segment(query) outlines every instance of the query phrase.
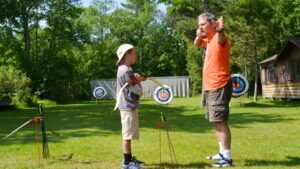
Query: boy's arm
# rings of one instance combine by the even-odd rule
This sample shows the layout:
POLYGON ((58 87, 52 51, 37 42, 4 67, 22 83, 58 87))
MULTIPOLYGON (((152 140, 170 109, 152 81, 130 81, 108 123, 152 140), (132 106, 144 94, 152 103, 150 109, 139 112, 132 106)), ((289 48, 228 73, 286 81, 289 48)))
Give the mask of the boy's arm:
POLYGON ((133 75, 129 81, 128 80, 128 85, 131 86, 136 85, 134 84, 138 84, 142 81, 145 81, 146 79, 146 77, 144 76, 138 75, 140 74, 135 73, 134 76, 133 75))

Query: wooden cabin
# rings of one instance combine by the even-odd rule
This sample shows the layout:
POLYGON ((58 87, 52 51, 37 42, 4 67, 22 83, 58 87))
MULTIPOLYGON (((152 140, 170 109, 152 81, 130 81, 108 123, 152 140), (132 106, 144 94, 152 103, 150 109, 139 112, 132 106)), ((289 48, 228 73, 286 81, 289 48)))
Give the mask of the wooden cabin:
POLYGON ((278 54, 264 60, 259 63, 260 65, 261 74, 262 92, 264 98, 283 99, 300 99, 300 37, 296 37, 290 39, 284 46, 282 50, 278 54))

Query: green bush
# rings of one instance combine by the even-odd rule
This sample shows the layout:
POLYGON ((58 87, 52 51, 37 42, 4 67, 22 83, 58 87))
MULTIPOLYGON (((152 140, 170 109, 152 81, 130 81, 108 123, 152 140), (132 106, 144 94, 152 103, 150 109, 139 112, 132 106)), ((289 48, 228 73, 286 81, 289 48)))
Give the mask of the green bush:
POLYGON ((0 100, 8 101, 9 102, 14 105, 17 104, 26 104, 30 102, 31 102, 31 90, 29 86, 31 82, 31 80, 23 73, 12 66, 0 66, 0 100))
POLYGON ((192 90, 192 95, 195 96, 200 94, 202 89, 202 55, 203 49, 200 50, 192 44, 190 42, 187 47, 187 68, 191 82, 192 90))
POLYGON ((56 102, 48 99, 41 99, 36 96, 33 96, 32 98, 32 102, 28 105, 32 107, 36 107, 40 104, 44 104, 42 105, 48 107, 55 106, 58 104, 56 102))

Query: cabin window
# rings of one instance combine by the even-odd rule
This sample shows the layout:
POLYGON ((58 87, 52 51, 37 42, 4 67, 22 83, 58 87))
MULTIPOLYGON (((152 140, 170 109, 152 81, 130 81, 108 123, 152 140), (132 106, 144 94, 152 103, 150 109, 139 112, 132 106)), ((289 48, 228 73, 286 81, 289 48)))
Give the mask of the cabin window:
POLYGON ((277 71, 278 69, 277 73, 278 72, 277 76, 278 78, 278 82, 283 83, 290 79, 289 77, 290 75, 289 76, 288 66, 288 62, 284 63, 279 64, 281 65, 277 65, 277 71))
POLYGON ((268 82, 274 83, 277 82, 277 77, 276 68, 274 64, 270 64, 268 67, 268 77, 267 75, 268 79, 268 82))
POLYGON ((261 67, 261 83, 266 83, 267 81, 267 76, 266 71, 267 73, 267 68, 265 67, 261 67))
POLYGON ((295 66, 295 79, 296 81, 300 81, 300 61, 296 61, 295 66))
POLYGON ((287 65, 287 81, 292 81, 293 79, 293 66, 292 61, 289 61, 287 65))

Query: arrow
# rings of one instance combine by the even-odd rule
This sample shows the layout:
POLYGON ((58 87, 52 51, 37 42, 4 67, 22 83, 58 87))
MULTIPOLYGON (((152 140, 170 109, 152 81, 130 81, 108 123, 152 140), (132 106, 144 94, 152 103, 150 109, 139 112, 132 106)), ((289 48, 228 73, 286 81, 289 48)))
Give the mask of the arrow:
POLYGON ((147 77, 148 80, 150 80, 156 84, 164 89, 167 89, 165 86, 158 81, 150 77, 147 77))
POLYGON ((3 140, 9 137, 25 126, 33 121, 31 120, 33 119, 29 120, 17 128, 9 134, 3 138, 1 139, 3 140))

